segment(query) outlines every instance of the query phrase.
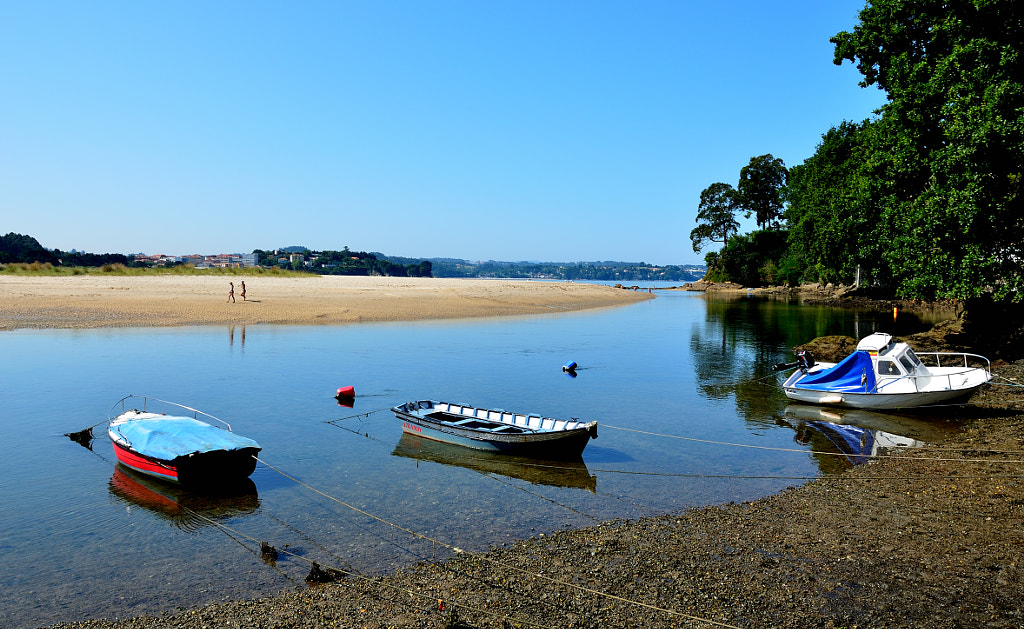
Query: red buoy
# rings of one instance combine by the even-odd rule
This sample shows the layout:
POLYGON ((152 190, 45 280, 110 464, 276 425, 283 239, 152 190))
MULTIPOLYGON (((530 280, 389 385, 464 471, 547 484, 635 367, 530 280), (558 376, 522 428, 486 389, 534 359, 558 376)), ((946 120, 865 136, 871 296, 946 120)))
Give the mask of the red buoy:
POLYGON ((352 398, 356 396, 355 395, 354 386, 344 386, 337 389, 336 397, 352 398))

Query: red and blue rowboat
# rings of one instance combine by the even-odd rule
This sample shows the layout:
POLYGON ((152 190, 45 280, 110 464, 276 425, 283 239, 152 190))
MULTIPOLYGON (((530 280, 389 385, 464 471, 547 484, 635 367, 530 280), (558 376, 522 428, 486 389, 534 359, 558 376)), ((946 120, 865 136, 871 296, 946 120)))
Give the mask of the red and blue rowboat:
POLYGON ((121 406, 122 411, 110 419, 108 431, 116 457, 121 464, 135 471, 167 481, 193 487, 225 484, 246 478, 254 471, 260 446, 256 441, 230 432, 230 425, 210 415, 183 405, 145 397, 127 396, 113 406, 121 406), (193 413, 194 416, 174 415, 146 410, 154 401, 193 413), (199 414, 225 424, 226 430, 199 420, 199 414), (141 402, 141 408, 127 408, 129 400, 141 402))

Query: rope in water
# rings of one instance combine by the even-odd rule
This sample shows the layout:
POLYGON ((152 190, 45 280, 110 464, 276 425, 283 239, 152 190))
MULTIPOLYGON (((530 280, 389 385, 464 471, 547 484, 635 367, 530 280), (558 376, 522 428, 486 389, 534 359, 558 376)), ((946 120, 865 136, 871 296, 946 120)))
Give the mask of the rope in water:
MULTIPOLYGON (((614 474, 677 478, 743 480, 839 480, 841 477, 825 476, 752 475, 707 474, 641 471, 586 467, 588 472, 614 474)), ((822 456, 849 457, 868 459, 887 459, 898 458, 891 455, 850 454, 753 445, 711 441, 671 435, 661 435, 657 433, 645 433, 654 435, 713 444, 746 447, 822 456)), ((843 480, 896 480, 1021 478, 1015 475, 1004 476, 982 475, 973 476, 957 475, 941 477, 916 475, 918 476, 857 477, 843 476, 843 480)), ((573 470, 577 468, 547 463, 535 463, 517 460, 516 465, 538 469, 563 470, 573 470)), ((900 455, 898 460, 946 462, 973 462, 975 459, 960 459, 904 456, 900 455)), ((985 450, 993 454, 1002 454, 1023 455, 1022 451, 1001 451, 985 450)), ((1019 463, 1024 461, 984 459, 985 463, 1019 463)), ((643 431, 603 424, 602 427, 644 433, 643 431)), ((353 433, 381 443, 382 440, 346 428, 353 433)), ((485 461, 489 460, 481 457, 465 456, 466 461, 485 461)), ((340 428, 345 428, 334 423, 340 419, 325 422, 340 428)), ((948 452, 957 452, 961 450, 944 450, 948 452)), ((970 452, 978 452, 973 448, 970 452)))
MULTIPOLYGON (((836 456, 850 456, 846 454, 810 451, 800 449, 737 443, 680 436, 616 426, 603 423, 601 427, 641 434, 689 441, 707 444, 775 451, 836 456)), ((1024 463, 1024 460, 998 460, 994 461, 989 459, 963 459, 924 457, 900 456, 900 460, 911 460, 945 462, 996 463, 1024 463)), ((855 455, 867 458, 885 458, 889 455, 855 455)), ((1024 454, 1018 451, 1007 451, 1005 452, 993 452, 997 454, 1024 454)))
MULTIPOLYGON (((536 573, 481 555, 474 555, 479 559, 489 562, 506 569, 530 575, 554 584, 667 614, 716 626, 734 629, 740 629, 735 626, 682 613, 677 611, 659 607, 553 578, 536 573)), ((274 471, 302 486, 330 500, 377 521, 409 534, 417 538, 436 544, 449 550, 458 555, 465 554, 464 550, 440 540, 417 532, 356 507, 315 488, 257 457, 258 461, 274 471)))
MULTIPOLYGON (((601 427, 647 435, 717 445, 822 456, 841 457, 847 458, 852 457, 877 460, 893 457, 889 454, 857 454, 765 446, 710 440, 652 432, 606 424, 601 427)), ((648 476, 711 479, 762 480, 813 480, 821 477, 801 476, 697 474, 637 471, 594 468, 594 472, 648 476)), ((1024 460, 999 460, 908 456, 899 455, 900 460, 942 462, 985 463, 1024 463, 1024 460)), ((325 422, 377 441, 381 440, 341 426, 337 423, 349 419, 357 419, 391 409, 385 408, 325 422)), ((555 465, 520 462, 522 466, 557 470, 570 468, 555 465)), ((1024 456, 1024 451, 1006 451, 984 450, 991 454, 1024 456)), ((918 477, 893 477, 888 480, 907 480, 918 477)), ((958 452, 963 450, 943 450, 947 452, 958 452)), ((465 457, 469 459, 484 460, 477 457, 465 457)), ((968 452, 978 452, 978 449, 972 449, 968 452)), ((962 475, 954 478, 969 478, 962 475)))
MULTIPOLYGON (((845 453, 841 453, 757 445, 726 442, 652 432, 601 423, 600 427, 655 436, 709 444, 784 452, 799 453, 824 456, 847 457, 852 455, 845 453)), ((354 432, 336 423, 351 419, 359 419, 377 413, 392 410, 389 408, 383 408, 323 422, 354 432)), ((990 460, 968 459, 950 459, 926 457, 900 457, 908 460, 937 461, 982 462, 992 463, 990 460)), ((993 454, 1024 456, 1024 451, 1004 450, 986 450, 985 452, 993 454)), ((878 459, 886 458, 890 455, 855 454, 854 456, 865 458, 878 459)), ((1024 463, 1024 459, 1020 461, 997 461, 1005 463, 1024 463)), ((962 450, 947 450, 947 452, 957 452, 962 450)), ((966 451, 977 452, 978 448, 966 451)), ((550 466, 556 469, 565 469, 555 466, 550 466)), ((375 440, 378 440, 368 435, 363 435, 375 440)), ((947 406, 964 406, 962 405, 943 405, 947 406)), ((936 407, 940 405, 933 405, 929 407, 936 407)))

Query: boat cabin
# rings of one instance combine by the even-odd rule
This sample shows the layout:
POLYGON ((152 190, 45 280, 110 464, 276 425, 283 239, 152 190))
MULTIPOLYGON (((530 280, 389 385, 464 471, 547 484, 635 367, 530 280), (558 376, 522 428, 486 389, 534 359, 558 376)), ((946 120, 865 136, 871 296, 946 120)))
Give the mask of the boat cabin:
POLYGON ((867 352, 874 364, 875 372, 878 376, 898 377, 916 374, 923 366, 922 361, 906 343, 892 343, 891 335, 884 333, 875 333, 863 339, 858 343, 857 350, 867 352))

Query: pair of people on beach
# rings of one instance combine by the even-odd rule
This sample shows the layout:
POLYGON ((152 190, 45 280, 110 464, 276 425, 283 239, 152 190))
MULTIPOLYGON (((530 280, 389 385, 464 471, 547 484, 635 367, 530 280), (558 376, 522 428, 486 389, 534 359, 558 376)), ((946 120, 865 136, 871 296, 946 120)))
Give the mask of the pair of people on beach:
MULTIPOLYGON (((234 290, 234 286, 233 282, 229 282, 230 287, 227 301, 231 303, 235 303, 234 290)), ((245 283, 243 280, 240 285, 240 294, 244 302, 246 299, 246 290, 245 283)))

